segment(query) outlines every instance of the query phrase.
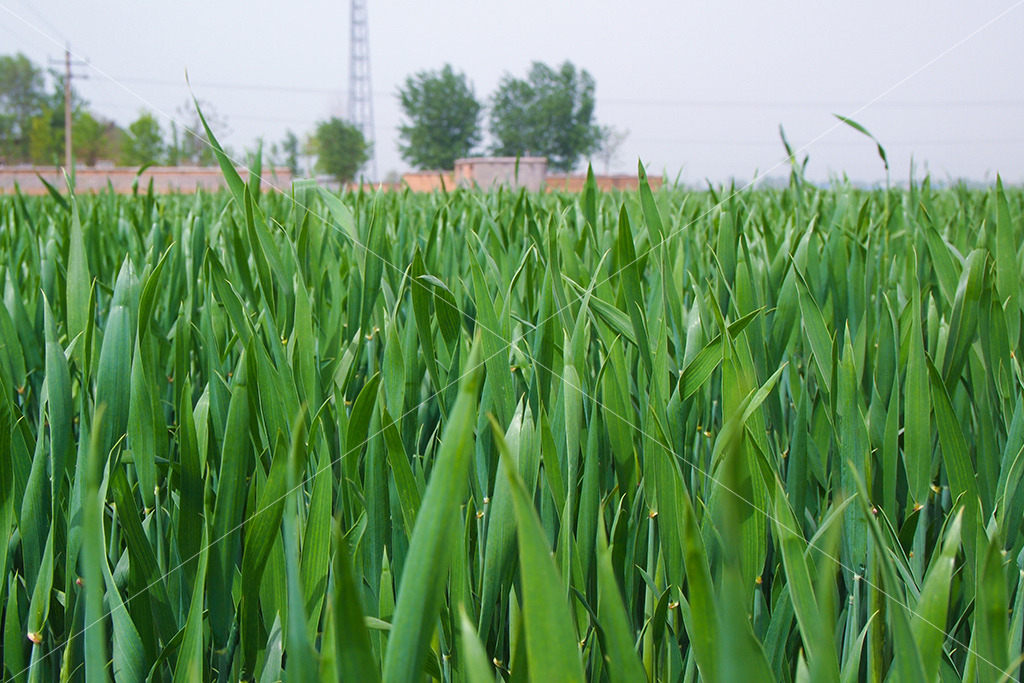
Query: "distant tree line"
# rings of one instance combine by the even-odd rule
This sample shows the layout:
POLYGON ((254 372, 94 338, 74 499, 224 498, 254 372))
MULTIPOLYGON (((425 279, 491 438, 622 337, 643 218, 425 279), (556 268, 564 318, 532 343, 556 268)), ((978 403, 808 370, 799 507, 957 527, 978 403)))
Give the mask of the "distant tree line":
MULTIPOLYGON (((480 151, 503 156, 546 156, 553 170, 570 171, 584 158, 603 158, 606 168, 628 133, 594 123, 594 78, 567 61, 556 69, 535 61, 523 80, 506 73, 486 105, 490 144, 483 146, 485 104, 478 99, 468 78, 448 65, 437 71, 423 71, 409 77, 397 95, 406 119, 399 128, 399 148, 403 158, 418 169, 452 169, 456 159, 480 151)), ((73 154, 77 164, 91 166, 102 160, 121 165, 216 165, 216 160, 193 102, 186 103, 175 112, 177 124, 164 128, 153 113, 143 110, 126 128, 94 112, 72 87, 73 154)), ((54 70, 44 71, 21 53, 13 56, 0 55, 0 164, 62 165, 64 158, 64 75, 54 70)), ((342 182, 353 180, 370 157, 373 148, 357 127, 335 116, 317 123, 313 132, 301 137, 289 130, 281 141, 257 147, 271 166, 288 166, 294 174, 315 169, 342 182)), ((201 103, 208 124, 219 138, 227 132, 227 123, 209 103, 201 103)))
MULTIPOLYGON (((190 101, 178 108, 175 117, 182 125, 170 125, 166 132, 153 112, 143 110, 133 122, 123 127, 93 111, 85 100, 72 88, 73 153, 77 164, 91 166, 102 160, 125 166, 152 164, 209 166, 217 163, 194 105, 190 101)), ((0 165, 32 164, 41 165, 62 165, 64 161, 64 74, 53 70, 44 71, 21 53, 13 56, 0 55, 0 165)), ((289 130, 280 143, 275 143, 267 150, 270 164, 288 166, 297 173, 303 148, 297 135, 289 130)), ((207 120, 216 135, 227 132, 227 123, 209 103, 201 103, 207 120)))
MULTIPOLYGON (((41 69, 21 53, 13 57, 0 55, 0 163, 10 164, 27 163, 46 164, 61 163, 64 151, 64 75, 56 72, 50 72, 50 88, 41 69)), ((72 124, 78 146, 77 155, 88 162, 120 154, 123 133, 111 122, 93 114, 76 94, 72 96, 72 124)))
MULTIPOLYGON (((535 61, 524 79, 505 74, 489 101, 487 120, 491 143, 481 150, 500 156, 546 156, 551 169, 568 172, 576 167, 581 159, 596 155, 604 159, 608 165, 627 134, 607 126, 598 126, 594 121, 595 81, 588 72, 566 61, 557 69, 535 61)), ((447 63, 441 70, 420 72, 407 78, 397 95, 406 119, 399 128, 400 141, 399 148, 403 158, 415 167, 423 169, 452 169, 456 159, 468 156, 480 147, 483 136, 481 121, 485 110, 464 73, 456 73, 447 63)))

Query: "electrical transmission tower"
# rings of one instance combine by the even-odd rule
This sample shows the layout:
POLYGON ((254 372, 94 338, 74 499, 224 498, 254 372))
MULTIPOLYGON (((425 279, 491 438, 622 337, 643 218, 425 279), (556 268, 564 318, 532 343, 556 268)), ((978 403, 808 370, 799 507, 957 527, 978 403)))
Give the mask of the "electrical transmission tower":
POLYGON ((376 180, 377 174, 374 127, 373 98, 371 79, 367 13, 367 0, 351 0, 349 81, 348 94, 348 116, 350 123, 361 131, 367 143, 371 145, 371 153, 368 169, 371 180, 376 180))

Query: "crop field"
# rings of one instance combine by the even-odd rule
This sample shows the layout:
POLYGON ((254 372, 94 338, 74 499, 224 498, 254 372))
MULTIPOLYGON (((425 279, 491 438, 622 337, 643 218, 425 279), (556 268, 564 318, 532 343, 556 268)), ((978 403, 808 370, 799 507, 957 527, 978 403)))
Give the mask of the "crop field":
POLYGON ((667 189, 629 193, 532 194, 507 190, 334 195, 301 182, 286 194, 261 194, 224 164, 230 191, 217 195, 54 195, 0 197, 0 547, 0 608, 4 681, 624 681, 1019 681, 1024 611, 1024 446, 1021 286, 1024 192, 1011 187, 935 189, 926 178, 907 189, 816 188, 798 176, 784 190, 667 189))

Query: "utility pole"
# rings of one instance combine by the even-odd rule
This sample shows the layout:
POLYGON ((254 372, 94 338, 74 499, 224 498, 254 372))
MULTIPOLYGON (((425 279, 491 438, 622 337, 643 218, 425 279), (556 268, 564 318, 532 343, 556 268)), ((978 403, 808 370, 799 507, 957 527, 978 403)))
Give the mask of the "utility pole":
MULTIPOLYGON (((72 120, 72 95, 71 82, 73 77, 72 66, 83 66, 87 63, 78 60, 72 61, 72 55, 69 45, 66 45, 64 64, 65 69, 64 90, 64 98, 65 120, 64 126, 65 148, 65 171, 70 174, 72 170, 73 131, 72 120)), ((87 78, 83 75, 78 75, 77 78, 87 78)), ((54 64, 53 59, 50 64, 54 64)))
POLYGON ((350 50, 348 104, 348 117, 351 124, 360 130, 364 138, 371 147, 371 155, 369 165, 371 180, 377 180, 376 151, 374 146, 373 97, 371 78, 367 13, 367 0, 352 0, 350 20, 350 50))

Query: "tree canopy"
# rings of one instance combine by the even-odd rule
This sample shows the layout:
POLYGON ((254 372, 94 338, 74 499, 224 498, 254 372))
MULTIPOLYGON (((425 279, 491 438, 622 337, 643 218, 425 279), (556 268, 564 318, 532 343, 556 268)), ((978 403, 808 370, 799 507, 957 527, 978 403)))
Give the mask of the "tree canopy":
POLYGON ((5 55, 0 56, 0 163, 16 163, 27 161, 30 156, 30 135, 32 119, 42 114, 46 101, 45 85, 42 71, 24 55, 20 53, 12 57, 5 55))
POLYGON ((551 169, 569 172, 580 160, 597 149, 601 139, 601 131, 594 122, 595 84, 593 77, 585 70, 579 70, 568 60, 556 70, 541 62, 534 62, 526 79, 518 79, 508 74, 504 76, 492 98, 489 118, 491 135, 496 139, 491 152, 501 156, 541 155, 547 157, 551 169))
MULTIPOLYGON (((59 165, 63 163, 64 147, 64 75, 50 71, 51 88, 47 91, 47 81, 42 70, 21 53, 14 56, 0 55, 0 163, 12 164, 27 163, 59 165)), ((110 121, 90 111, 86 102, 72 89, 72 124, 74 136, 74 154, 82 162, 88 165, 94 164, 98 159, 116 157, 124 132, 110 121)))
POLYGON ((121 163, 129 165, 141 165, 160 162, 164 158, 165 146, 160 125, 155 116, 148 112, 142 111, 138 119, 128 126, 126 137, 122 150, 121 163))
POLYGON ((330 120, 318 122, 312 141, 317 158, 317 169, 328 174, 343 183, 353 180, 362 166, 369 160, 371 148, 360 130, 352 124, 333 116, 330 120))
MULTIPOLYGON (((229 131, 228 123, 211 103, 200 99, 197 104, 191 100, 184 102, 177 110, 176 117, 181 126, 172 126, 172 140, 167 152, 167 162, 172 165, 216 166, 217 162, 215 154, 198 112, 200 107, 208 125, 218 139, 223 139, 229 131)), ((235 156, 235 151, 225 146, 225 151, 230 158, 235 156)))
POLYGON ((456 159, 467 156, 482 138, 479 123, 481 107, 465 74, 456 72, 447 64, 439 71, 422 71, 408 78, 397 95, 407 121, 401 124, 399 149, 403 159, 420 169, 452 169, 456 159))

